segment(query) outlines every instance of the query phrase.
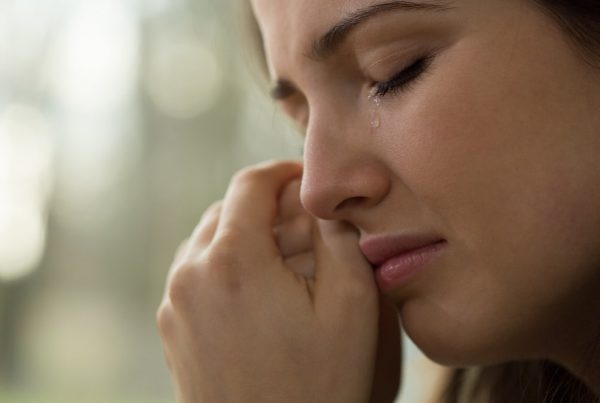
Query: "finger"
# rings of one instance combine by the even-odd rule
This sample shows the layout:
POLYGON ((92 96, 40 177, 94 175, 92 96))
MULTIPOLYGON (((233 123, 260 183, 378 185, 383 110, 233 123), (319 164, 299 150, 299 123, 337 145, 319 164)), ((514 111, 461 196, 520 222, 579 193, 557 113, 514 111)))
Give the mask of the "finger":
POLYGON ((294 161, 264 163, 244 170, 236 174, 230 185, 225 197, 219 223, 217 227, 215 236, 234 233, 248 235, 238 240, 244 239, 250 241, 254 247, 261 244, 267 244, 275 249, 274 239, 272 229, 277 213, 279 196, 285 184, 301 175, 303 165, 294 161))
POLYGON ((176 268, 193 254, 207 247, 210 243, 214 236, 215 231, 218 224, 222 203, 221 201, 217 201, 206 209, 201 218, 190 237, 181 243, 176 252, 175 257, 168 271, 166 285, 170 284, 171 278, 176 268))
POLYGON ((165 287, 162 304, 164 305, 166 300, 168 299, 168 285, 169 285, 175 269, 186 257, 188 253, 189 244, 191 243, 189 238, 181 242, 178 247, 174 256, 173 261, 168 269, 166 278, 165 287))
POLYGON ((199 222, 190 237, 190 242, 194 247, 202 249, 208 246, 212 240, 219 222, 219 219, 221 214, 223 202, 221 201, 217 201, 210 206, 203 214, 199 222))
POLYGON ((304 253, 297 254, 288 258, 284 259, 284 263, 289 269, 298 274, 306 278, 314 278, 315 272, 315 267, 314 256, 312 252, 306 252, 304 253))
POLYGON ((295 217, 302 214, 307 214, 301 203, 300 196, 301 179, 297 179, 290 182, 286 185, 281 194, 279 203, 280 207, 279 216, 282 222, 293 219, 295 217))
POLYGON ((374 274, 370 264, 363 255, 358 245, 359 239, 358 233, 348 224, 336 221, 328 221, 317 219, 314 232, 313 245, 317 266, 317 277, 324 282, 326 287, 330 287, 332 283, 339 284, 341 280, 350 281, 356 284, 373 285, 375 290, 374 274))
POLYGON ((279 247, 281 254, 284 258, 304 252, 312 249, 312 227, 314 219, 310 216, 305 214, 294 217, 294 219, 285 221, 274 229, 274 233, 276 237, 278 247, 279 247))
POLYGON ((177 262, 181 260, 186 253, 190 243, 190 238, 188 238, 181 242, 176 251, 174 259, 174 262, 177 262))
MULTIPOLYGON (((339 300, 359 302, 353 308, 364 310, 363 312, 370 312, 377 309, 378 301, 378 292, 371 266, 365 259, 358 246, 359 235, 349 225, 341 222, 318 220, 313 230, 314 238, 313 250, 315 254, 316 280, 314 294, 316 308, 322 310, 321 314, 331 318, 348 315, 347 307, 339 303, 339 300), (332 298, 336 298, 338 302, 331 302, 332 298)), ((356 317, 361 318, 357 311, 356 317)))

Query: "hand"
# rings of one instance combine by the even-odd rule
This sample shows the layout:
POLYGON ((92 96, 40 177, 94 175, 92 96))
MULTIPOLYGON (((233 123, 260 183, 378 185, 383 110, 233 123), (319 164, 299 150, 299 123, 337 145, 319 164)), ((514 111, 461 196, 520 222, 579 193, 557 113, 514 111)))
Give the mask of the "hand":
POLYGON ((308 279, 314 279, 315 269, 312 234, 316 224, 316 219, 307 212, 303 207, 300 200, 300 180, 297 179, 290 182, 286 185, 279 198, 279 206, 274 233, 280 252, 284 260, 284 264, 294 272, 308 279))
POLYGON ((234 178, 222 204, 212 208, 204 216, 187 244, 176 257, 169 274, 165 295, 157 316, 167 360, 177 385, 178 399, 182 402, 206 403, 211 402, 366 402, 370 396, 377 346, 377 331, 379 300, 371 269, 360 253, 357 234, 351 229, 339 223, 318 221, 312 231, 312 248, 314 256, 314 279, 308 279, 287 268, 273 233, 277 210, 277 196, 287 182, 301 175, 301 164, 284 162, 267 164, 245 170, 234 178))
MULTIPOLYGON (((300 180, 294 180, 286 185, 280 197, 279 206, 279 214, 277 218, 274 233, 285 264, 294 272, 308 278, 314 278, 315 265, 312 250, 312 241, 311 230, 316 224, 316 220, 303 207, 300 200, 300 180)), ((378 329, 378 343, 373 384, 369 403, 393 403, 397 396, 401 381, 402 342, 398 315, 394 305, 380 296, 380 303, 378 329)))

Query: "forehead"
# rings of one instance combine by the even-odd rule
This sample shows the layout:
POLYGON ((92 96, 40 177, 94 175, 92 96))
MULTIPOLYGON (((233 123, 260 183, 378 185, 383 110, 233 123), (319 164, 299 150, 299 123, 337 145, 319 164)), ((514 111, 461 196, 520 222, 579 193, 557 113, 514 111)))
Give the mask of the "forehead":
MULTIPOLYGON (((385 10, 421 10, 426 9, 447 10, 450 2, 454 4, 456 0, 326 0, 251 0, 252 7, 262 34, 267 63, 272 78, 278 78, 281 74, 285 75, 293 69, 303 70, 309 55, 321 54, 322 45, 327 46, 336 42, 340 43, 342 37, 348 37, 349 26, 355 26, 364 21, 370 16, 381 13, 385 10), (327 32, 327 36, 319 43, 315 52, 313 46, 327 32)), ((472 0, 479 2, 484 0, 472 0)))
POLYGON ((262 33, 267 60, 271 74, 277 65, 277 70, 285 69, 286 64, 300 62, 302 57, 306 54, 313 41, 322 35, 343 16, 360 7, 372 4, 373 0, 251 0, 252 5, 257 21, 262 33))
POLYGON ((325 1, 321 0, 251 0, 252 7, 261 25, 267 29, 280 28, 296 28, 304 26, 314 26, 322 23, 328 19, 338 17, 344 13, 352 10, 359 6, 365 6, 378 2, 371 0, 329 0, 325 1))

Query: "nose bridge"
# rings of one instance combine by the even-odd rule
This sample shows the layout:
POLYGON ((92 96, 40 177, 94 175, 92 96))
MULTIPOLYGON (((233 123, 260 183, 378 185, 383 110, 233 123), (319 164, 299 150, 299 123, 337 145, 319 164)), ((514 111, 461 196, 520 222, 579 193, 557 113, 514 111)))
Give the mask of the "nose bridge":
POLYGON ((301 199, 304 207, 314 215, 324 219, 345 219, 350 212, 360 206, 364 207, 375 204, 387 193, 389 183, 385 169, 378 160, 372 139, 369 125, 357 110, 352 110, 351 105, 338 102, 328 102, 313 106, 306 134, 304 153, 304 172, 301 191, 301 199))

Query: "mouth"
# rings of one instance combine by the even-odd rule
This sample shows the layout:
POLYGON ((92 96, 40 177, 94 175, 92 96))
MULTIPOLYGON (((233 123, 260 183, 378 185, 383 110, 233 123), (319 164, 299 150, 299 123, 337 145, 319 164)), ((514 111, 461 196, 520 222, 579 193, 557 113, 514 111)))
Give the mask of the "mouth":
POLYGON ((401 288, 419 273, 434 262, 442 253, 447 243, 446 239, 430 234, 406 234, 394 236, 380 236, 362 239, 359 244, 360 248, 372 267, 378 287, 384 292, 390 292, 401 288))
POLYGON ((373 268, 376 269, 384 263, 392 258, 407 254, 439 244, 446 243, 446 240, 434 234, 403 234, 394 236, 379 236, 369 237, 361 240, 359 245, 362 252, 373 268))

